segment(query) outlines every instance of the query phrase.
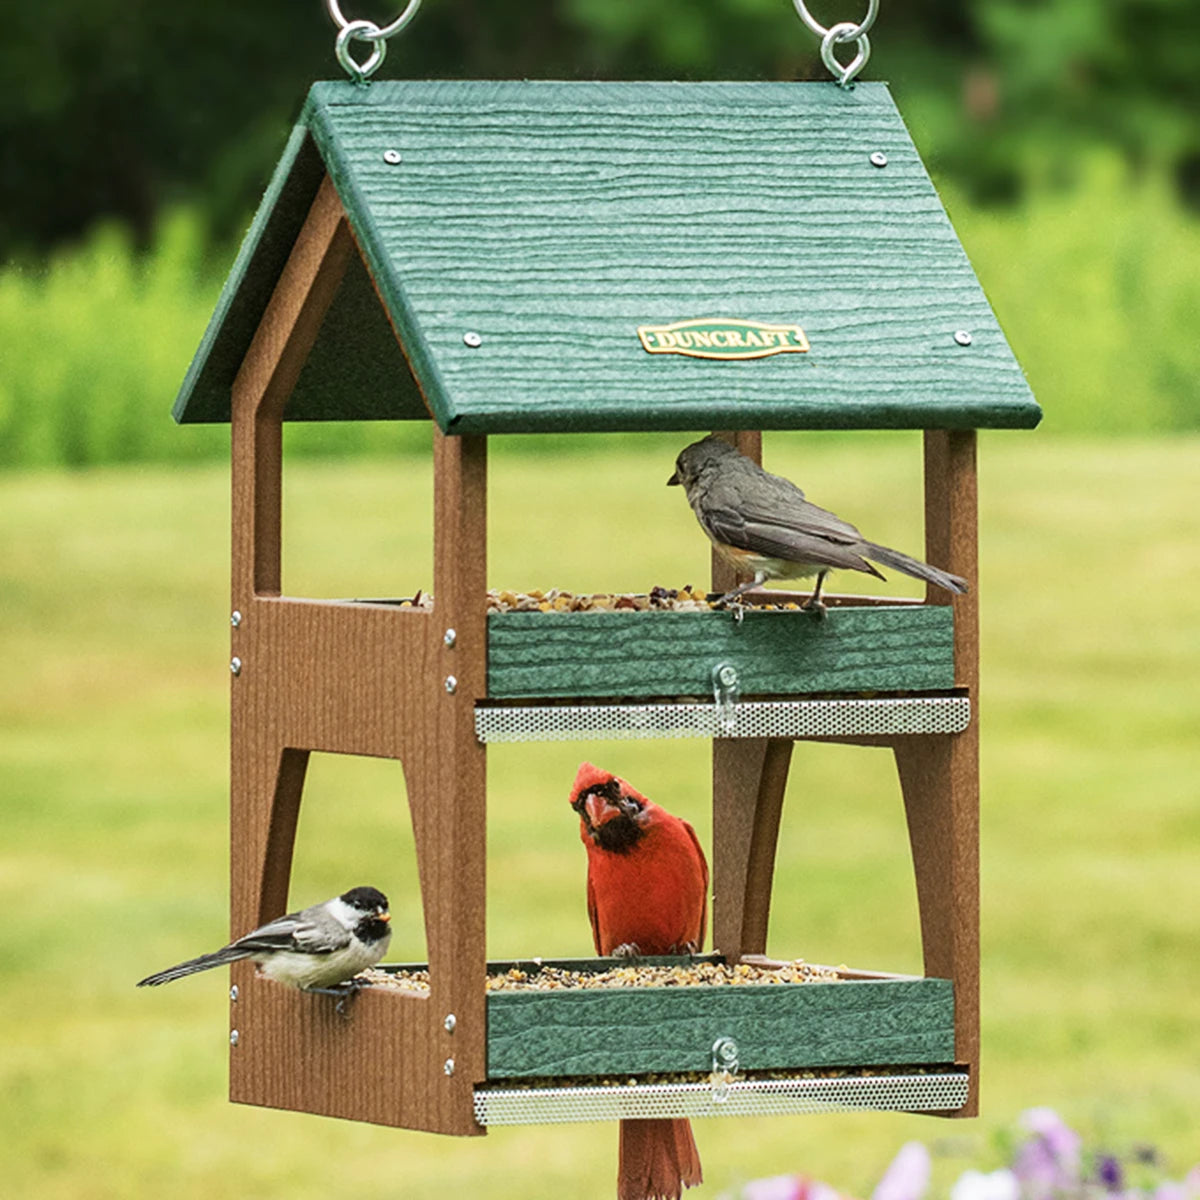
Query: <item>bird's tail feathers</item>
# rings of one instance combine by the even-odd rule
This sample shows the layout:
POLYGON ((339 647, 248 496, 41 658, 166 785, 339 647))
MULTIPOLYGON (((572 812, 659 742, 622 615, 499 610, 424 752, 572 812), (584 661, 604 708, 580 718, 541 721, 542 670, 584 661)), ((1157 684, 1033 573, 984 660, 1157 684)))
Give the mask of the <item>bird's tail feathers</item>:
POLYGON ((955 594, 965 594, 968 590, 968 583, 961 578, 890 548, 871 543, 864 543, 860 553, 882 565, 933 584, 955 594))
POLYGON ((157 986, 199 972, 248 957, 253 951, 231 947, 226 947, 221 950, 183 962, 140 980, 136 986, 157 986))
POLYGON ((618 1200, 679 1200, 683 1189, 702 1183, 702 1170, 698 1152, 689 1121, 685 1119, 646 1119, 620 1121, 618 1200))

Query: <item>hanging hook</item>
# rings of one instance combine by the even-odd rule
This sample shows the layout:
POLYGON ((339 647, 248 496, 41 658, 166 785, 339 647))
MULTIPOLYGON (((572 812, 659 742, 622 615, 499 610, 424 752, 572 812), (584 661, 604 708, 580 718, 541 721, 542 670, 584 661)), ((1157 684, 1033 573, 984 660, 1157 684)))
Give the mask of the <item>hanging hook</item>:
POLYGON ((840 22, 827 29, 816 20, 808 9, 805 0, 792 0, 796 11, 804 23, 821 40, 821 58, 841 88, 847 88, 867 63, 871 51, 868 33, 874 23, 878 13, 879 0, 868 0, 867 13, 860 23, 840 22), (850 42, 856 42, 858 52, 849 64, 844 65, 836 58, 835 47, 850 42))
POLYGON ((335 53, 338 61, 356 83, 365 83, 386 58, 386 44, 388 39, 397 34, 416 16, 422 0, 410 0, 400 16, 382 28, 372 21, 361 19, 348 21, 342 13, 339 0, 326 0, 327 10, 339 30, 335 44, 335 53), (372 51, 361 65, 354 58, 349 47, 351 41, 369 42, 372 46, 372 51))

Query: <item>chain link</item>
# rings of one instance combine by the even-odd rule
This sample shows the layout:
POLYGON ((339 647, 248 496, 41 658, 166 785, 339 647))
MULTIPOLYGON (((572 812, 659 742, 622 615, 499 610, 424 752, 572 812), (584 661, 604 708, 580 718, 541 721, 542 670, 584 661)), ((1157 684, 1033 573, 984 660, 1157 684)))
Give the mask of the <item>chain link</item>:
POLYGON ((841 88, 848 87, 867 63, 871 52, 868 34, 878 15, 879 0, 868 0, 867 14, 859 24, 846 21, 837 23, 828 29, 815 19, 804 0, 793 0, 794 7, 803 22, 821 41, 821 58, 841 88), (836 47, 852 42, 856 44, 856 56, 847 64, 843 64, 836 58, 836 47))
POLYGON ((339 30, 335 44, 335 53, 339 63, 356 83, 365 83, 386 58, 387 40, 401 31, 417 14, 422 0, 410 0, 400 16, 382 28, 372 21, 364 19, 349 20, 343 15, 339 0, 326 0, 327 10, 339 30), (355 60, 350 48, 350 42, 365 42, 372 46, 371 52, 361 64, 355 60))

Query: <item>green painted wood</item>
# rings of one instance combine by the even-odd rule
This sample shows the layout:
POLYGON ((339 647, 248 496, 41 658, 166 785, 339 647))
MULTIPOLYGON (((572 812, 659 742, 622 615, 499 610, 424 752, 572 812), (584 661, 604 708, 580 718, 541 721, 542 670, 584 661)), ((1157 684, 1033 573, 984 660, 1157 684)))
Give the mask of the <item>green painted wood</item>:
POLYGON ((933 691, 954 687, 953 616, 950 606, 831 607, 822 621, 803 611, 747 612, 739 624, 729 612, 496 612, 488 616, 488 697, 494 699, 713 696, 712 669, 719 663, 732 663, 739 672, 741 697, 795 693, 933 691))
MULTIPOLYGON (((448 432, 534 432, 550 430, 1033 426, 1041 416, 884 85, 738 83, 432 82, 314 84, 301 123, 336 183, 419 386, 440 426, 448 432), (733 362, 647 354, 636 327, 715 315, 803 325, 811 351, 733 362), (968 348, 953 341, 959 328, 973 333, 968 348), (476 350, 462 342, 468 330, 483 338, 476 350), (882 170, 869 162, 875 150, 889 156, 882 170), (399 165, 383 160, 387 149, 401 151, 399 165)), ((176 406, 179 420, 228 420, 228 389, 281 264, 275 240, 314 189, 310 156, 282 164, 176 406)), ((396 356, 379 357, 379 385, 344 387, 331 316, 289 416, 416 416, 410 382, 390 383, 396 356)), ((388 329, 383 315, 368 308, 343 321, 376 344, 388 329)))
POLYGON ((953 984, 947 979, 902 979, 803 984, 492 993, 488 994, 488 1079, 539 1076, 559 1077, 712 1070, 712 1046, 719 1037, 732 1037, 738 1045, 739 1070, 941 1064, 954 1061, 953 984))

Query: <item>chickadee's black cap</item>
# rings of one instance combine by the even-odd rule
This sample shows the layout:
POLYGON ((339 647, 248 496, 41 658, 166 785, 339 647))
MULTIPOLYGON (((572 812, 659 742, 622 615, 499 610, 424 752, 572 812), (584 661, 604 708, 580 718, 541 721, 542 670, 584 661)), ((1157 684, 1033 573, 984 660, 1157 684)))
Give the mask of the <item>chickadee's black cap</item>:
POLYGON ((366 886, 359 886, 351 889, 341 895, 340 899, 346 904, 365 912, 370 912, 380 909, 387 910, 389 906, 387 898, 383 893, 374 887, 366 886))

